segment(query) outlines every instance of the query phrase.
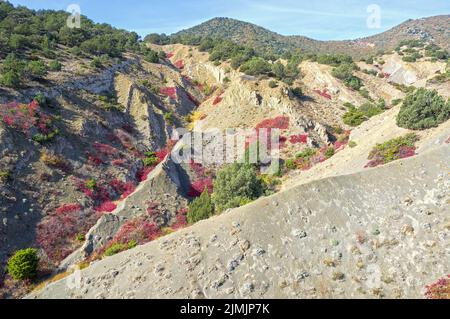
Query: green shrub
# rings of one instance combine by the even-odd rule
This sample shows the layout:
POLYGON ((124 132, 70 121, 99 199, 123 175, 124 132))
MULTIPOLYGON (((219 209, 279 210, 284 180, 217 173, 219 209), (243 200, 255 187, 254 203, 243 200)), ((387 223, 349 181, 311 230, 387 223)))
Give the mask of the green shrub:
POLYGON ((104 256, 108 256, 106 257, 112 256, 119 253, 136 247, 137 246, 137 242, 133 240, 134 241, 131 241, 126 244, 120 243, 116 243, 107 248, 104 253, 104 256))
POLYGON ((40 92, 36 94, 33 99, 35 101, 42 107, 43 106, 47 106, 48 102, 47 97, 42 93, 40 92))
POLYGON ((37 274, 39 260, 36 249, 28 248, 29 249, 20 250, 15 253, 8 261, 7 266, 7 272, 13 279, 18 280, 33 279, 37 274))
POLYGON ((350 148, 355 148, 357 145, 357 143, 353 141, 349 141, 348 145, 349 145, 350 148))
POLYGON ((450 100, 445 101, 444 98, 439 95, 437 91, 430 91, 424 88, 421 88, 416 91, 407 95, 403 102, 403 104, 397 117, 397 124, 401 127, 416 130, 421 130, 437 126, 450 118, 450 100))
POLYGON ((392 101, 392 105, 395 106, 399 105, 403 100, 401 99, 395 99, 392 101))
POLYGON ((97 187, 97 183, 96 180, 92 179, 88 179, 85 183, 86 188, 93 190, 97 187))
POLYGON ((165 113, 163 117, 164 117, 165 121, 170 125, 173 125, 174 123, 174 116, 173 112, 169 112, 165 113))
POLYGON ((365 114, 353 106, 351 109, 350 107, 348 112, 344 114, 343 118, 343 122, 347 125, 354 127, 358 126, 368 119, 367 118, 365 114))
POLYGON ((404 136, 392 139, 386 142, 381 144, 377 144, 373 149, 369 155, 368 159, 382 159, 383 163, 388 163, 395 160, 400 159, 399 154, 401 147, 405 147, 412 148, 419 139, 418 135, 414 133, 409 133, 404 136))
POLYGON ((277 88, 278 86, 277 82, 273 80, 271 80, 268 85, 269 85, 270 88, 277 88))
POLYGON ((102 68, 103 64, 101 59, 98 57, 94 57, 92 61, 90 62, 90 66, 93 68, 102 68))
POLYGON ((17 88, 20 84, 21 83, 19 75, 15 72, 11 70, 2 74, 0 78, 0 83, 1 85, 6 87, 17 88))
POLYGON ((0 182, 5 183, 7 183, 11 176, 11 173, 8 171, 6 171, 0 170, 0 182))
POLYGON ((290 91, 294 96, 298 98, 302 98, 303 96, 303 92, 301 88, 300 87, 296 87, 294 88, 290 88, 290 91))
POLYGON ((55 60, 54 60, 49 63, 49 68, 50 70, 55 72, 60 71, 61 71, 62 67, 62 65, 59 61, 55 60))
POLYGON ((201 195, 201 196, 195 199, 190 203, 187 215, 187 219, 188 223, 193 224, 199 221, 210 218, 214 213, 214 207, 212 202, 211 197, 207 189, 205 189, 201 195))
POLYGON ((258 57, 253 57, 253 58, 246 62, 241 66, 240 71, 249 75, 256 76, 254 75, 267 74, 272 71, 270 70, 272 69, 271 65, 267 61, 262 58, 258 57))
POLYGON ((306 148, 305 150, 300 153, 296 154, 296 158, 299 159, 301 159, 300 158, 308 161, 309 160, 317 153, 317 150, 312 148, 306 148))
POLYGON ((229 208, 239 207, 244 202, 255 200, 264 194, 265 188, 263 183, 257 176, 254 166, 247 164, 235 163, 225 167, 218 172, 214 184, 214 192, 212 197, 213 203, 219 212, 223 211, 229 208))
POLYGON ((32 61, 28 63, 27 70, 26 70, 30 77, 34 78, 35 79, 40 79, 46 76, 48 71, 47 68, 47 66, 41 61, 32 61))
POLYGON ((144 155, 146 156, 143 160, 144 165, 148 167, 150 167, 158 164, 159 160, 155 152, 145 152, 144 155))
POLYGON ((335 154, 335 150, 333 146, 329 147, 328 147, 324 154, 327 159, 333 157, 335 154))

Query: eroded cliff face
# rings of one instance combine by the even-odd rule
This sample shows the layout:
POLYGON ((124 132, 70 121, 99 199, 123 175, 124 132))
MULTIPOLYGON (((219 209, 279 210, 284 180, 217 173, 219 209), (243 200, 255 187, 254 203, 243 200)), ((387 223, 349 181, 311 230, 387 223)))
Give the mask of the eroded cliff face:
POLYGON ((422 298, 424 286, 446 274, 450 268, 448 247, 450 243, 449 184, 447 173, 450 162, 450 146, 444 144, 419 156, 355 174, 329 178, 301 185, 200 223, 143 246, 95 263, 87 268, 31 294, 30 298, 271 298, 422 298))
MULTIPOLYGON (((185 209, 192 198, 192 182, 199 178, 212 177, 217 166, 211 165, 207 176, 200 176, 195 163, 178 164, 167 156, 171 149, 183 147, 170 139, 175 128, 188 125, 186 117, 194 111, 202 116, 192 126, 195 131, 211 128, 254 128, 263 121, 281 117, 290 122, 282 132, 286 140, 299 134, 308 134, 308 143, 286 143, 281 155, 283 159, 290 158, 307 146, 327 146, 332 144, 331 126, 342 126, 343 102, 361 104, 367 101, 357 92, 349 89, 331 75, 331 67, 308 62, 299 65, 304 78, 294 84, 304 88, 305 98, 295 98, 283 82, 275 88, 269 87, 269 79, 257 79, 232 70, 228 64, 214 65, 206 54, 185 45, 156 46, 170 56, 160 64, 150 64, 135 55, 89 79, 70 81, 43 92, 56 101, 62 120, 59 126, 63 132, 54 143, 45 146, 46 151, 62 156, 72 171, 51 167, 41 161, 42 147, 0 125, 1 169, 13 170, 14 180, 0 186, 3 222, 0 226, 0 239, 3 245, 0 254, 3 260, 11 252, 35 242, 39 225, 49 221, 61 205, 73 203, 82 205, 84 213, 92 217, 77 230, 85 236, 80 242, 70 238, 53 262, 58 271, 74 271, 81 262, 94 261, 82 274, 81 286, 74 287, 70 282, 79 272, 32 295, 40 297, 153 297, 201 298, 226 297, 308 298, 325 297, 420 297, 420 288, 445 274, 448 264, 436 262, 445 255, 448 233, 446 214, 448 179, 443 173, 448 163, 449 122, 420 134, 419 150, 420 158, 373 170, 364 169, 368 154, 374 145, 408 132, 396 126, 395 119, 399 106, 369 120, 351 133, 351 138, 359 145, 354 149, 344 148, 335 157, 308 170, 291 173, 283 179, 285 191, 185 229, 185 209), (155 237, 164 236, 153 243, 98 261, 123 228, 141 223, 155 228, 155 237), (89 179, 96 180, 108 192, 108 212, 98 212, 99 203, 84 186, 89 179), (118 109, 107 111, 98 96, 107 92, 115 94, 118 109), (158 151, 158 165, 148 168, 143 166, 146 151, 158 151), (429 253, 430 258, 417 259, 419 254, 429 253), (440 266, 431 270, 433 261, 440 266), (120 186, 120 193, 110 186, 120 186), (163 236, 177 229, 175 235, 163 236), (432 225, 430 233, 425 223, 432 225), (18 239, 17 233, 26 233, 18 239)), ((358 72, 373 99, 384 98, 388 104, 405 95, 385 80, 358 72)), ((43 88, 35 88, 22 92, 21 98, 26 101, 43 88)))

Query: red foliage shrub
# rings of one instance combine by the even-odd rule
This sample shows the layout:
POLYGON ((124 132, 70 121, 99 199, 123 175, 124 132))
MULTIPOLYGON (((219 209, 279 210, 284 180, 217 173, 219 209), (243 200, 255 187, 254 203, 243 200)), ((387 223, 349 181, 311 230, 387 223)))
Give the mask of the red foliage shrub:
POLYGON ((134 150, 135 148, 132 138, 129 133, 119 129, 116 134, 115 137, 122 145, 125 148, 129 150, 134 150))
POLYGON ((201 194, 205 189, 206 188, 211 195, 213 191, 213 179, 210 177, 205 177, 207 178, 198 179, 191 183, 190 189, 188 192, 188 196, 191 197, 199 197, 201 194))
POLYGON ((166 53, 166 57, 167 59, 171 59, 174 55, 174 53, 168 52, 170 53, 166 53))
POLYGON ((147 180, 149 175, 154 169, 156 167, 142 167, 136 174, 136 178, 141 182, 143 182, 147 180))
POLYGON ((86 153, 87 157, 87 160, 89 165, 95 166, 97 167, 103 164, 104 164, 104 162, 98 155, 88 152, 86 153))
POLYGON ((399 158, 403 159, 406 158, 411 157, 416 155, 416 147, 401 146, 399 149, 399 153, 398 154, 399 158))
POLYGON ((148 221, 144 217, 140 217, 126 222, 119 230, 112 240, 109 244, 119 243, 126 244, 133 240, 140 244, 144 244, 158 238, 162 234, 161 231, 157 225, 148 221))
POLYGON ((442 278, 440 279, 436 282, 430 285, 426 286, 425 298, 430 299, 450 299, 450 275, 447 275, 447 278, 442 278))
POLYGON ((176 67, 179 69, 184 69, 185 65, 184 67, 184 62, 183 60, 179 60, 175 62, 174 65, 176 67))
POLYGON ((68 210, 57 214, 46 217, 37 227, 37 242, 51 260, 55 262, 59 262, 68 256, 73 251, 72 244, 76 235, 82 233, 86 233, 97 221, 101 215, 97 214, 90 210, 68 210))
POLYGON ((116 159, 112 161, 111 160, 111 164, 115 166, 119 166, 122 167, 126 166, 127 162, 127 160, 125 159, 116 159))
POLYGON ((447 140, 445 142, 446 144, 450 144, 450 135, 447 140))
POLYGON ((221 95, 220 95, 216 96, 216 97, 213 102, 213 105, 216 105, 220 103, 223 99, 221 95))
POLYGON ((114 203, 110 201, 106 201, 102 203, 97 207, 95 208, 96 212, 101 213, 110 213, 114 211, 117 207, 118 206, 114 203))
POLYGON ((93 145, 93 147, 96 151, 102 155, 107 156, 113 156, 119 154, 119 151, 114 147, 109 145, 96 142, 93 145))
POLYGON ((63 214, 77 212, 83 209, 83 207, 79 204, 63 204, 63 205, 56 209, 55 213, 58 215, 63 214))
POLYGON ((289 140, 291 144, 307 144, 308 139, 309 135, 307 134, 301 134, 297 135, 292 135, 289 140))
POLYGON ((166 96, 170 97, 171 99, 176 100, 177 98, 177 92, 176 87, 161 87, 160 90, 160 94, 166 96))
POLYGON ((135 193, 134 192, 136 188, 135 184, 132 182, 128 182, 123 185, 123 192, 121 196, 121 199, 125 199, 133 193, 135 193))
POLYGON ((391 74, 389 73, 383 73, 384 77, 387 78, 391 77, 391 74))
POLYGON ((187 226, 188 225, 187 220, 187 209, 185 208, 181 208, 177 213, 175 222, 172 226, 172 229, 175 230, 181 229, 187 226))
POLYGON ((186 92, 188 99, 193 103, 195 104, 193 105, 199 106, 200 104, 200 102, 192 95, 188 92, 186 92))
POLYGON ((47 129, 47 122, 50 117, 41 113, 37 102, 34 101, 28 104, 24 104, 14 103, 0 104, 0 116, 5 124, 5 125, 9 127, 17 130, 28 136, 30 129, 34 127, 39 124, 38 128, 40 131, 47 129), (42 117, 42 123, 38 120, 42 117))
POLYGON ((159 205, 158 203, 152 202, 148 202, 147 204, 147 208, 146 210, 148 215, 153 217, 154 216, 158 216, 156 215, 160 214, 159 205))
POLYGON ((315 90, 314 91, 314 92, 327 99, 330 100, 332 99, 332 97, 325 88, 323 91, 317 89, 315 90))
POLYGON ((281 116, 271 119, 267 119, 259 123, 256 127, 257 130, 261 128, 277 128, 281 130, 284 130, 289 128, 289 121, 290 121, 289 117, 281 116))

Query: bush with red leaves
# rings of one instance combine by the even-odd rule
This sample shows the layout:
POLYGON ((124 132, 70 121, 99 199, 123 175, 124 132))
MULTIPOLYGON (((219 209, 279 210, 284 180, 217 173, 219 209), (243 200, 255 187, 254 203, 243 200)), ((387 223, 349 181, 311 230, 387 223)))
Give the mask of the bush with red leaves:
POLYGON ((446 300, 450 299, 450 275, 446 275, 448 277, 439 279, 438 281, 430 285, 426 286, 425 298, 429 299, 446 299, 446 300))
POLYGON ((289 117, 281 116, 271 119, 267 119, 259 123, 256 127, 257 130, 261 128, 276 128, 281 130, 285 130, 289 128, 289 124, 290 120, 289 117))
POLYGON ((188 212, 186 208, 181 208, 177 213, 175 223, 170 227, 174 230, 176 230, 184 228, 188 225, 187 220, 187 212, 188 212))
POLYGON ((199 197, 206 188, 211 195, 213 191, 213 177, 210 172, 207 171, 201 164, 190 161, 190 168, 194 174, 194 179, 191 183, 190 188, 187 195, 190 197, 199 197))
POLYGON ((171 99, 176 100, 177 98, 177 92, 176 87, 161 87, 160 90, 160 94, 166 96, 170 97, 171 99))
POLYGON ((211 177, 207 177, 205 178, 198 179, 192 182, 190 188, 187 195, 190 197, 199 197, 205 189, 206 188, 211 195, 213 191, 213 180, 211 177))
POLYGON ((150 167, 144 167, 137 171, 136 176, 137 179, 141 182, 143 182, 147 180, 149 175, 155 168, 154 166, 150 167))
POLYGON ((95 208, 96 212, 101 213, 110 213, 114 211, 117 207, 117 205, 111 201, 106 201, 102 203, 97 207, 95 208))
POLYGON ((93 144, 93 148, 100 154, 104 156, 110 157, 119 154, 119 150, 114 147, 109 145, 96 142, 93 144))
POLYGON ((116 159, 111 161, 111 163, 114 167, 115 166, 125 167, 127 163, 127 160, 122 158, 123 159, 116 159))
POLYGON ((77 212, 83 209, 83 207, 79 204, 75 203, 77 204, 64 204, 58 208, 56 209, 55 213, 58 215, 69 213, 77 212))
POLYGON ((81 208, 77 211, 73 205, 73 207, 66 208, 62 209, 57 213, 46 217, 37 227, 37 241, 41 248, 45 251, 47 255, 52 261, 57 262, 61 261, 73 252, 73 243, 76 235, 86 233, 97 221, 100 215, 90 210, 85 210, 81 208))
POLYGON ((328 92, 326 89, 322 91, 317 89, 315 90, 314 91, 314 92, 327 99, 330 100, 332 99, 332 97, 328 92))
POLYGON ((289 140, 291 144, 307 144, 307 143, 309 136, 308 134, 300 134, 298 135, 294 135, 290 136, 289 140))
POLYGON ((152 217, 156 216, 160 214, 159 204, 154 202, 148 202, 147 204, 147 208, 146 210, 148 215, 152 217))
POLYGON ((198 107, 200 104, 200 102, 192 95, 188 92, 186 92, 186 94, 188 98, 194 105, 198 107))
POLYGON ((184 67, 184 62, 183 60, 179 60, 175 62, 174 65, 175 67, 181 70, 182 69, 184 69, 185 65, 184 67))
POLYGON ((47 135, 51 133, 52 129, 52 116, 45 114, 40 110, 39 105, 35 100, 28 104, 12 103, 0 104, 0 116, 6 126, 19 131, 29 137, 32 128, 36 128, 40 134, 47 135))
POLYGON ((140 217, 127 221, 119 230, 108 245, 109 247, 113 244, 118 243, 126 244, 131 241, 135 241, 136 243, 141 245, 156 239, 162 235, 161 231, 157 225, 146 220, 145 217, 140 217))
POLYGON ((166 53, 166 57, 167 59, 171 59, 174 55, 174 53, 170 52, 168 53, 166 53))
POLYGON ((223 99, 221 95, 217 95, 219 96, 216 96, 213 102, 213 105, 217 105, 217 104, 221 103, 221 102, 223 99))

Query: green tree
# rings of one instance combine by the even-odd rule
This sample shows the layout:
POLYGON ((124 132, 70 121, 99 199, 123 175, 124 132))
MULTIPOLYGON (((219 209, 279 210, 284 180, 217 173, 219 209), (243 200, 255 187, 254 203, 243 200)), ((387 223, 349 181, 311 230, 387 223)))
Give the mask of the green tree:
POLYGON ((207 219, 214 215, 214 206, 212 202, 211 197, 206 187, 201 196, 195 199, 190 203, 189 208, 187 215, 187 219, 188 223, 193 224, 201 220, 207 219))
POLYGON ((434 127, 446 121, 450 118, 450 100, 445 101, 443 97, 438 94, 435 90, 431 91, 424 88, 420 88, 412 93, 408 94, 404 100, 397 118, 397 124, 401 127, 416 130, 421 130, 434 127))
POLYGON ((29 249, 20 250, 15 253, 8 261, 7 266, 7 272, 13 279, 18 280, 33 279, 37 274, 39 260, 36 249, 29 248, 29 249))
POLYGON ((224 211, 229 208, 239 207, 243 204, 256 199, 263 195, 265 190, 264 184, 262 182, 257 176, 254 166, 249 164, 235 163, 225 167, 217 173, 217 176, 214 182, 214 192, 212 196, 212 200, 218 212, 224 211))
POLYGON ((271 72, 271 66, 267 61, 262 58, 258 57, 254 57, 248 61, 241 66, 240 70, 245 73, 249 75, 255 75, 266 74, 270 72, 271 72))
POLYGON ((27 69, 27 73, 31 78, 36 79, 40 79, 46 76, 48 71, 47 72, 47 67, 44 62, 40 61, 32 61, 28 63, 27 69))

